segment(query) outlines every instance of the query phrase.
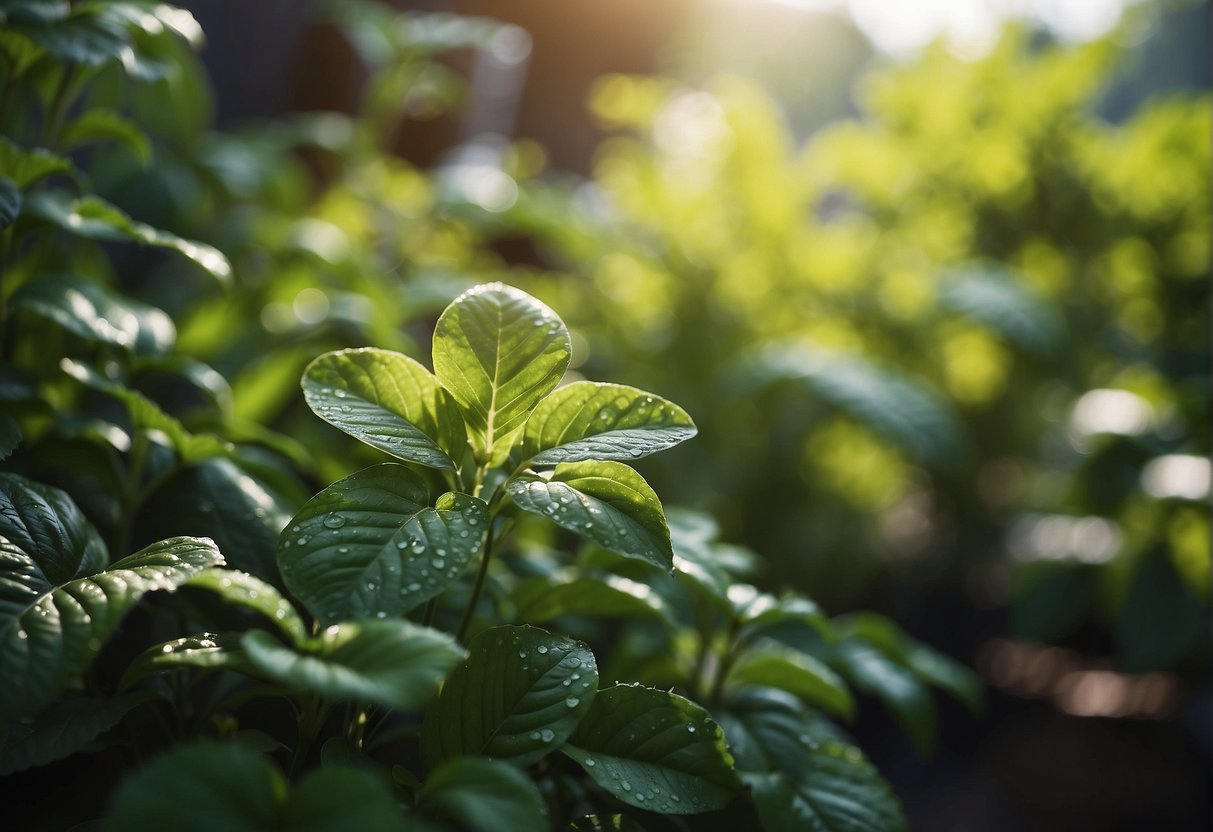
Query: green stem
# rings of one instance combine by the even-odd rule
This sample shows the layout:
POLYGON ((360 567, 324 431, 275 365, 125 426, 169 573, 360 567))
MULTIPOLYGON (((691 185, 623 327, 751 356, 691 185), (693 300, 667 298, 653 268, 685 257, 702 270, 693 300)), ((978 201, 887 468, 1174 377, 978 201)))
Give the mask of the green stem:
POLYGON ((431 626, 435 615, 438 597, 434 597, 428 601, 424 609, 421 623, 424 626, 431 626))
POLYGON ((720 703, 724 685, 730 671, 739 653, 739 643, 736 637, 738 623, 735 619, 730 622, 729 632, 726 641, 726 647, 720 661, 707 701, 710 708, 720 703))
POLYGON ((304 696, 298 719, 298 740, 288 775, 288 779, 293 782, 296 778, 305 761, 319 731, 327 717, 328 711, 328 706, 316 696, 308 694, 304 696))
POLYGON ((472 619, 475 608, 482 592, 496 537, 490 521, 490 525, 480 565, 473 587, 471 596, 463 614, 456 636, 458 641, 463 642, 472 619))
POLYGON ((76 74, 77 64, 68 62, 53 95, 43 127, 40 144, 53 150, 57 147, 60 132, 64 115, 71 101, 70 88, 76 74))

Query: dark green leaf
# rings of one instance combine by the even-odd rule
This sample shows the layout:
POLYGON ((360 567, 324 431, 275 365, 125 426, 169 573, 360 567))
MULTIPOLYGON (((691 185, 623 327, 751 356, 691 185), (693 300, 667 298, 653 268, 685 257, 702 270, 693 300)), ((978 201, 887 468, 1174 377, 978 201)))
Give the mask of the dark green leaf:
POLYGON ((547 477, 524 475, 509 482, 506 489, 519 508, 547 517, 557 524, 591 539, 603 547, 619 554, 644 560, 666 569, 671 569, 673 555, 664 514, 658 498, 646 481, 627 465, 613 461, 562 463, 547 477))
POLYGON ((285 584, 321 622, 401 615, 445 590, 483 546, 488 526, 487 506, 475 497, 453 493, 442 496, 434 508, 424 507, 428 495, 419 477, 400 464, 388 463, 365 469, 332 485, 308 501, 282 534, 279 546, 279 563, 285 584))
POLYGON ((802 596, 791 594, 778 598, 766 593, 758 592, 756 588, 745 584, 734 584, 727 590, 740 626, 744 628, 747 635, 754 635, 777 625, 796 623, 808 626, 824 637, 829 638, 832 632, 827 618, 815 602, 802 596))
POLYGON ((6 413, 0 413, 0 461, 9 457, 22 441, 23 433, 20 424, 6 413))
POLYGON ((798 776, 807 768, 810 749, 827 741, 846 742, 845 738, 839 729, 818 712, 805 706, 800 700, 785 691, 773 688, 748 687, 730 694, 723 709, 717 713, 717 718, 725 733, 728 746, 734 756, 736 770, 744 772, 759 772, 776 771, 798 776))
POLYGON ((1140 673, 1169 670, 1207 640, 1209 609, 1207 598, 1200 598, 1187 587, 1169 559, 1163 552, 1154 552, 1145 556, 1135 570, 1118 613, 1115 630, 1126 671, 1140 673))
POLYGON ((24 550, 16 540, 0 537, 0 676, 7 681, 0 689, 0 723, 35 712, 51 700, 89 666, 128 611, 150 590, 173 590, 203 569, 222 563, 222 557, 209 540, 172 537, 112 564, 106 571, 66 581, 56 569, 62 561, 48 561, 46 569, 39 557, 24 550))
POLYGON ((307 639, 307 630, 303 621, 290 603, 271 585, 251 575, 230 569, 211 568, 203 571, 189 580, 186 585, 192 588, 204 589, 218 594, 227 602, 249 608, 271 621, 294 643, 301 644, 307 639))
MULTIPOLYGON (((53 584, 64 583, 74 578, 92 574, 104 568, 109 558, 105 545, 97 531, 87 520, 66 492, 14 474, 0 473, 0 549, 7 561, 17 553, 32 562, 42 580, 53 584)), ((10 611, 5 603, 0 609, 0 616, 10 611)), ((4 592, 0 597, 7 601, 10 592, 4 592)))
POLYGON ((761 645, 744 652, 732 666, 726 680, 729 685, 757 685, 777 688, 790 692, 810 704, 849 719, 854 711, 854 701, 843 680, 826 665, 813 657, 794 650, 772 646, 761 645))
POLYGON ((43 178, 58 173, 68 174, 72 171, 71 162, 66 158, 52 153, 42 148, 25 149, 4 137, 0 137, 0 175, 6 179, 19 191, 24 191, 31 185, 43 178))
POLYGON ((422 734, 422 748, 429 766, 463 755, 486 756, 525 767, 563 744, 589 709, 597 691, 598 673, 594 656, 586 645, 527 626, 500 626, 483 631, 470 641, 468 661, 448 677, 434 706, 427 713, 422 734))
POLYGON ((929 691, 912 671, 892 659, 879 649, 859 638, 843 639, 835 648, 835 656, 841 671, 861 691, 879 697, 886 704, 919 751, 924 755, 929 753, 934 745, 936 721, 934 705, 929 691))
POLYGON ((449 635, 399 619, 332 625, 299 646, 298 650, 283 645, 267 632, 256 630, 244 634, 242 645, 254 665, 268 677, 292 688, 311 691, 331 699, 373 702, 390 708, 408 709, 418 707, 431 696, 437 684, 465 653, 449 635))
POLYGON ((587 714, 562 751, 577 761, 598 784, 615 797, 633 806, 667 814, 693 814, 723 808, 740 788, 721 730, 699 705, 672 693, 639 686, 618 686, 600 690, 587 714))
POLYGON ((366 348, 327 353, 314 360, 305 371, 301 385, 308 404, 321 418, 361 441, 401 459, 434 468, 454 470, 467 444, 463 420, 456 402, 438 383, 437 379, 416 361, 402 354, 378 349, 366 348))
POLYGON ((450 822, 464 832, 540 832, 549 828, 544 802, 528 776, 511 765, 485 758, 465 757, 448 761, 435 770, 426 781, 419 808, 423 815, 450 822))
POLYGON ((23 285, 13 296, 12 304, 42 318, 71 333, 92 342, 116 346, 131 350, 141 343, 148 343, 159 349, 166 349, 174 341, 176 333, 172 320, 163 311, 129 299, 91 280, 70 276, 40 276, 23 285))
POLYGON ((281 816, 280 825, 273 827, 291 832, 347 832, 351 830, 365 830, 369 832, 414 832, 415 824, 406 818, 396 799, 385 784, 372 772, 351 768, 326 768, 311 772, 293 788, 281 816))
POLYGON ((571 572, 545 576, 537 576, 518 583, 511 596, 515 606, 515 619, 522 622, 537 623, 566 615, 593 617, 621 617, 654 615, 672 622, 672 615, 664 599, 647 584, 627 578, 605 573, 584 577, 577 577, 571 572))
POLYGON ((22 199, 21 193, 13 181, 6 176, 0 176, 0 231, 4 230, 15 222, 21 211, 22 199))
POLYGON ((139 513, 137 519, 144 533, 155 536, 173 530, 212 538, 221 551, 229 554, 228 565, 270 581, 279 580, 276 556, 279 534, 289 520, 292 506, 258 479, 245 472, 231 460, 223 457, 212 457, 184 467, 164 482, 139 513))
POLYGON ((887 784, 854 746, 828 742, 811 749, 808 768, 800 778, 794 778, 782 773, 748 773, 742 776, 751 790, 764 829, 770 832, 900 832, 907 829, 898 801, 887 784))
POLYGON ((105 829, 111 832, 127 832, 138 829, 171 829, 177 832, 267 832, 278 828, 278 817, 288 789, 283 778, 263 755, 235 743, 205 742, 179 746, 155 758, 123 783, 115 796, 105 829))
POLYGON ((62 358, 59 366, 69 375, 87 387, 115 398, 125 406, 133 428, 137 430, 155 430, 164 434, 175 451, 186 461, 194 461, 228 453, 230 449, 227 443, 212 434, 191 434, 177 419, 163 411, 157 404, 142 394, 104 376, 85 364, 68 358, 62 358))
POLYGON ((231 267, 226 257, 212 246, 184 239, 170 233, 132 219, 115 206, 95 196, 76 198, 63 191, 42 191, 28 198, 26 212, 77 236, 104 241, 126 241, 174 251, 193 261, 221 282, 228 283, 231 279, 231 267))
POLYGON ((117 724, 130 710, 148 700, 149 694, 137 693, 109 699, 66 697, 55 703, 32 719, 16 723, 0 732, 0 776, 46 764, 75 754, 97 737, 117 724))
POLYGON ((911 639, 907 639, 907 663, 911 670, 921 679, 950 693, 976 713, 981 711, 984 701, 984 689, 978 676, 966 666, 941 653, 911 639))
POLYGON ((62 140, 64 147, 73 148, 90 142, 103 141, 116 143, 128 149, 142 165, 147 166, 152 160, 152 150, 150 142, 146 134, 131 122, 114 111, 91 107, 65 129, 62 140))
POLYGON ((540 402, 526 422, 519 454, 525 460, 542 465, 591 460, 625 460, 641 457, 667 449, 694 436, 696 429, 691 419, 680 407, 644 391, 622 385, 577 381, 555 391, 540 402))
POLYGON ((523 291, 498 283, 477 286, 457 298, 440 316, 434 333, 433 362, 437 378, 458 403, 472 432, 473 447, 478 461, 499 463, 507 457, 514 434, 521 429, 533 407, 559 383, 570 361, 571 344, 567 328, 553 311, 523 291))
POLYGON ((230 670, 247 675, 261 675, 243 652, 239 635, 230 634, 201 633, 196 635, 171 640, 150 648, 135 658, 128 666, 120 682, 119 689, 126 689, 147 677, 156 673, 186 667, 208 670, 230 670))

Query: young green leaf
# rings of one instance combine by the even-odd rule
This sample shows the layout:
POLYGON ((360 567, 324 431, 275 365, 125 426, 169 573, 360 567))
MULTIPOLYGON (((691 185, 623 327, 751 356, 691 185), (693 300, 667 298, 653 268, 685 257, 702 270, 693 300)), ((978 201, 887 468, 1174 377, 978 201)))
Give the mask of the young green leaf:
POLYGON ((635 471, 622 463, 611 461, 562 463, 548 476, 523 475, 509 482, 506 489, 514 502, 524 510, 547 517, 558 525, 592 539, 600 545, 619 554, 644 560, 670 570, 673 557, 668 529, 660 502, 648 483, 635 471))
POLYGON ((462 416, 455 401, 430 373, 416 361, 399 353, 378 349, 367 348, 330 352, 315 359, 304 372, 302 386, 306 402, 322 419, 363 442, 398 458, 434 468, 455 470, 466 446, 466 435, 462 416))
POLYGON ((774 687, 790 692, 810 704, 849 719, 854 711, 854 700, 844 682, 833 670, 815 658, 794 650, 763 645, 747 651, 740 656, 732 666, 726 679, 726 686, 755 685, 774 687))
POLYGON ((149 591, 175 589, 206 567, 222 564, 222 556, 208 539, 176 538, 162 541, 112 564, 107 570, 72 580, 64 580, 54 561, 45 561, 22 549, 18 541, 0 537, 0 676, 7 681, 0 688, 0 724, 37 711, 50 701, 88 667, 129 610, 149 591))
POLYGON ((388 462, 359 472, 324 489, 305 504, 281 535, 278 560, 284 581, 293 594, 324 624, 345 620, 400 616, 445 590, 483 545, 488 526, 487 506, 481 500, 464 494, 447 493, 431 508, 425 506, 427 495, 423 482, 403 465, 388 462))
POLYGON ((600 690, 590 709, 562 751, 579 763, 597 784, 618 799, 633 806, 667 814, 694 814, 723 808, 741 788, 719 727, 699 705, 672 693, 636 685, 620 686, 600 690))
POLYGON ((422 751, 431 766, 462 755, 487 756, 525 767, 563 744, 589 709, 597 691, 598 673, 594 654, 583 644, 527 626, 500 626, 483 631, 470 641, 468 661, 447 679, 437 700, 427 713, 422 733, 422 751))
POLYGON ((622 385, 577 381, 555 391, 540 402, 526 422, 519 451, 522 458, 534 464, 543 465, 590 460, 624 460, 638 458, 667 449, 694 436, 697 431, 691 419, 682 408, 644 391, 622 385))
POLYGON ((427 780, 418 806, 423 816, 453 823, 461 832, 542 832, 549 828, 544 801, 529 776, 513 766, 495 760, 473 757, 463 757, 447 761, 436 769, 427 780))
POLYGON ((153 697, 150 693, 142 692, 108 699, 77 697, 64 697, 29 721, 22 721, 0 731, 0 776, 46 764, 69 756, 79 751, 94 739, 120 722, 129 711, 153 697))
POLYGON ((934 745, 936 718, 934 704, 929 690, 912 671, 876 647, 859 638, 846 638, 835 647, 834 661, 839 670, 861 691, 881 698, 910 738, 920 753, 928 755, 934 745))
POLYGON ((23 191, 41 179, 56 174, 68 174, 73 170, 70 160, 65 157, 54 154, 43 148, 24 149, 5 137, 0 137, 0 175, 9 180, 18 191, 23 191))
POLYGON ((344 623, 330 626, 295 649, 285 646, 268 633, 258 630, 249 631, 242 637, 242 645, 253 665, 266 676, 292 688, 310 691, 331 699, 373 702, 391 708, 407 709, 417 707, 429 698, 437 684, 465 653, 450 635, 401 620, 344 623))
POLYGON ((472 432, 473 446, 478 463, 499 463, 507 457, 514 434, 521 429, 532 408, 558 384, 570 362, 571 344, 568 331, 558 316, 542 303, 518 289, 499 283, 477 286, 455 299, 439 318, 434 334, 433 361, 436 377, 455 398, 472 432))

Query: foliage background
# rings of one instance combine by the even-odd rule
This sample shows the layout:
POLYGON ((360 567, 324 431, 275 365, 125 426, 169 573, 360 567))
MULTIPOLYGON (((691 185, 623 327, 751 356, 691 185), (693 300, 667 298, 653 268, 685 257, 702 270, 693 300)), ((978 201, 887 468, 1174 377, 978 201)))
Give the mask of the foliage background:
MULTIPOLYGON (((309 416, 296 394, 299 371, 319 351, 369 343, 416 353, 445 302, 471 283, 502 278, 542 297, 575 329, 574 362, 587 377, 636 384, 683 404, 703 430, 697 441, 641 467, 667 502, 712 511, 728 538, 764 555, 763 585, 794 584, 835 613, 871 606, 981 671, 993 687, 984 718, 941 702, 936 755, 925 761, 875 701, 863 701, 858 737, 904 798, 914 828, 1047 829, 1204 828, 1209 814, 1209 264, 1208 5, 1141 4, 1111 36, 1083 45, 1058 44, 1029 26, 1008 27, 985 55, 959 57, 940 43, 902 62, 880 57, 845 18, 760 7, 624 3, 576 17, 556 3, 458 4, 456 11, 494 15, 528 29, 396 30, 359 7, 315 21, 299 3, 256 5, 189 3, 211 39, 201 71, 149 89, 129 115, 157 136, 155 166, 117 150, 92 150, 93 187, 134 216, 214 244, 232 258, 239 285, 225 293, 201 275, 136 250, 118 253, 112 280, 177 320, 177 350, 215 366, 232 384, 217 391, 230 426, 271 425, 299 442, 279 449, 319 488, 372 459, 309 416), (775 30, 786 34, 786 49, 766 49, 775 30)), ((241 464, 272 495, 267 528, 308 495, 277 457, 249 455, 241 464)), ((214 533, 213 518, 182 529, 184 507, 158 503, 129 525, 147 542, 173 533, 214 533)), ((114 517, 101 472, 91 515, 114 517)), ((220 476, 200 467, 177 477, 220 476)))

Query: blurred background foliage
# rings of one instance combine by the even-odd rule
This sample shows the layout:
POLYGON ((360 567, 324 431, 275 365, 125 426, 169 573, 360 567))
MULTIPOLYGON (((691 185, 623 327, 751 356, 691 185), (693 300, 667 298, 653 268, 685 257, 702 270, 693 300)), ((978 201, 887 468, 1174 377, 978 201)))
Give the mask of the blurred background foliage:
MULTIPOLYGON (((485 17, 406 13, 378 3, 268 4, 247 12, 248 33, 234 35, 231 3, 188 3, 212 39, 205 69, 186 38, 140 36, 141 56, 164 67, 132 91, 130 66, 101 65, 75 106, 115 111, 149 138, 112 126, 63 140, 83 183, 133 217, 222 250, 232 264, 229 286, 188 260, 97 239, 94 249, 57 246, 49 229, 11 258, 6 294, 32 271, 81 273, 167 313, 175 324, 155 363, 61 326, 48 353, 45 305, 14 295, 8 348, 26 370, 82 353, 111 363, 188 428, 233 442, 231 453, 165 468, 178 496, 144 505, 139 535, 210 534, 246 569, 272 554, 277 527, 316 488, 376 460, 374 454, 310 416, 296 386, 303 365, 324 350, 369 344, 422 355, 437 313, 467 285, 501 278, 545 299, 573 328, 576 372, 650 389, 685 406, 702 430, 698 440, 640 466, 666 502, 711 512, 727 539, 761 553, 760 586, 795 586, 835 613, 871 606, 980 669, 992 684, 1074 714, 1160 718, 1181 726, 1180 769, 1194 742, 1208 765, 1209 629, 1209 395, 1210 111, 1206 69, 1192 83, 1159 53, 1183 44, 1190 63, 1208 64, 1184 33, 1209 21, 1207 4, 1138 3, 1110 33, 1074 44, 1020 20, 975 53, 940 41, 893 61, 840 13, 715 4, 710 15, 684 1, 650 11, 626 2, 616 12, 649 21, 634 37, 650 52, 570 65, 568 79, 613 68, 586 90, 552 72, 554 27, 568 11, 532 2, 485 17), (287 33, 295 44, 292 81, 264 82, 287 33), (248 508, 242 524, 215 517, 214 505, 248 508)), ((97 423, 84 413, 77 435, 34 434, 10 464, 70 490, 103 531, 121 523, 115 467, 92 447, 97 423)), ((44 114, 36 101, 5 101, 5 138, 34 144, 44 114)), ((591 21, 569 32, 567 51, 591 41, 630 43, 591 21)), ((1209 802, 1186 794, 1176 816, 1209 802)), ((77 401, 62 382, 50 402, 77 401)), ((37 86, 52 101, 57 78, 37 86)))

